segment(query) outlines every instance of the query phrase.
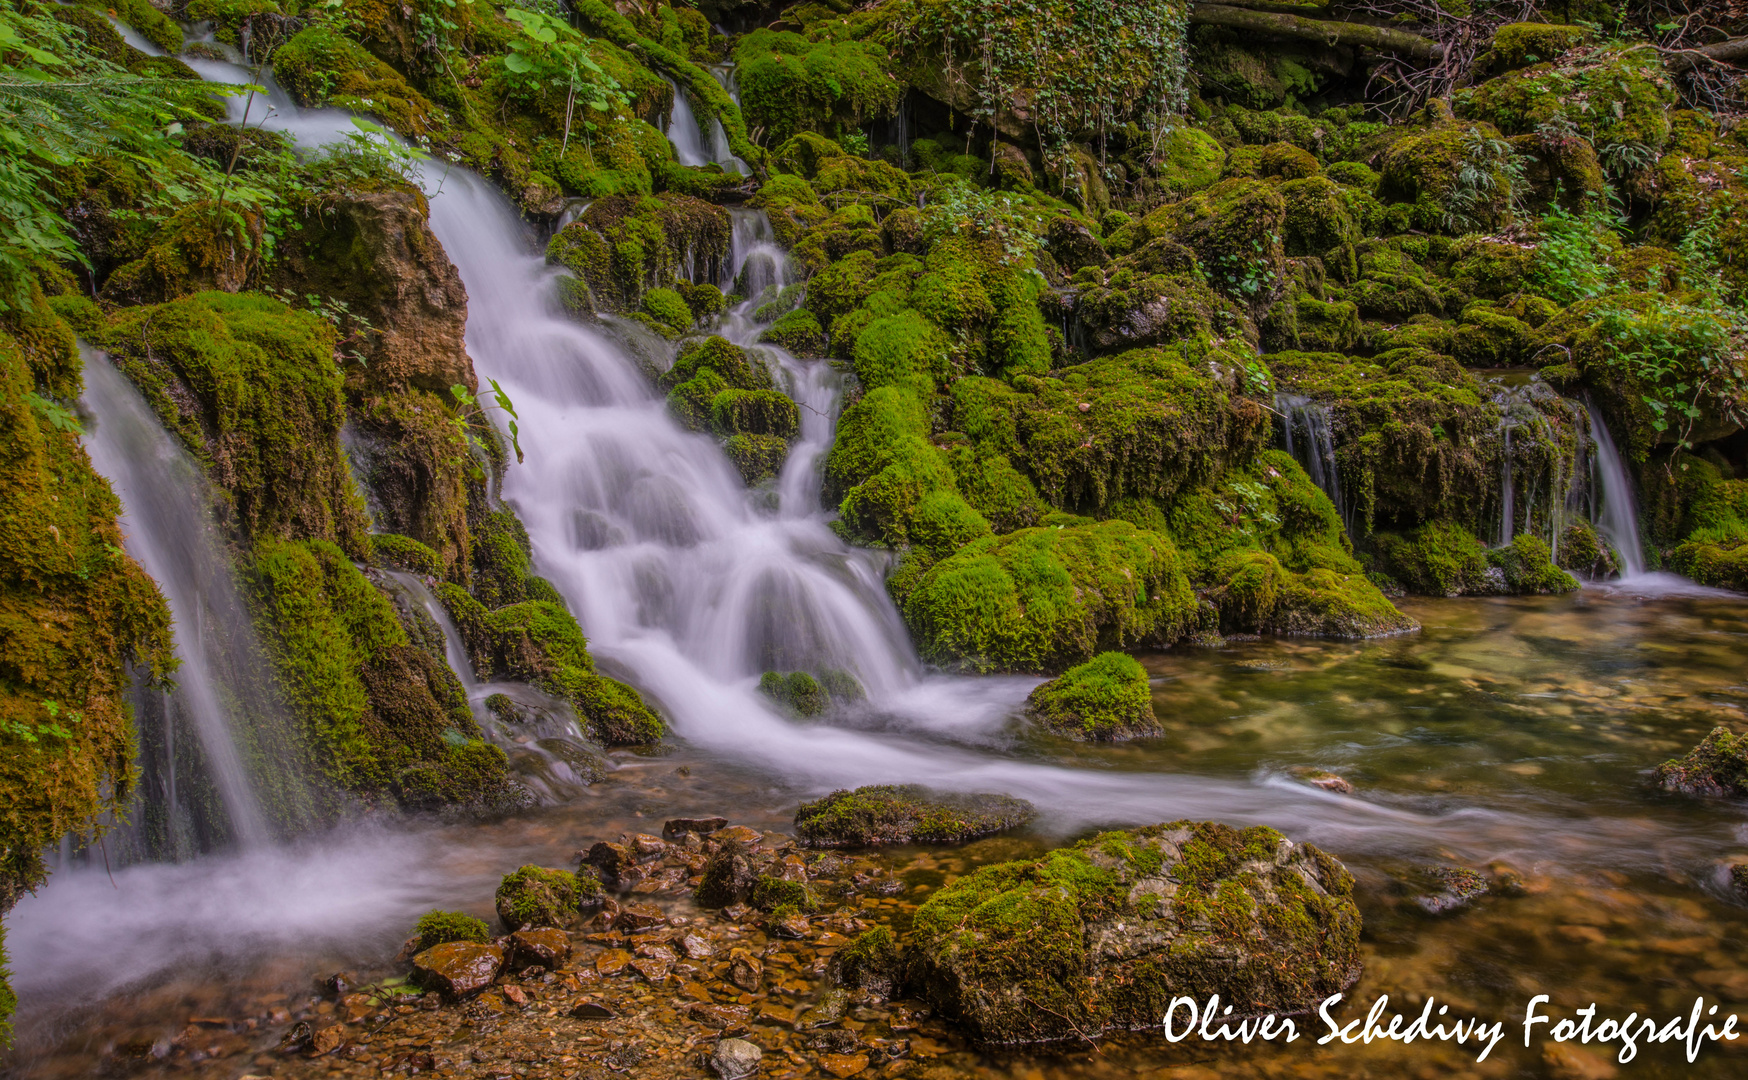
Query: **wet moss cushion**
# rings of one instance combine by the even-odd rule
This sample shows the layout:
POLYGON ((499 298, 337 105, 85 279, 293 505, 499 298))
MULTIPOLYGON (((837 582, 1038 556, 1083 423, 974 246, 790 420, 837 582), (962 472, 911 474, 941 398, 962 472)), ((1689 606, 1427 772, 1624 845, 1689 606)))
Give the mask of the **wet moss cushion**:
POLYGON ((835 792, 820 801, 801 805, 796 816, 797 835, 804 844, 819 847, 850 847, 911 842, 944 843, 967 840, 1000 832, 1027 823, 1036 815, 1031 803, 1004 795, 983 793, 967 795, 937 793, 916 785, 879 785, 835 792))
POLYGON ((1172 998, 1183 994, 1201 1002, 1217 992, 1234 1010, 1228 1019, 1302 1010, 1354 983, 1359 974, 1360 914, 1352 899, 1353 878, 1339 862, 1310 844, 1295 844, 1266 826, 1238 830, 1216 823, 1180 821, 1123 832, 1107 833, 1031 861, 988 866, 943 888, 916 913, 910 956, 913 988, 986 1042, 1011 1043, 1093 1036, 1108 1029, 1158 1027, 1172 998))
POLYGON ((1027 700, 1027 714, 1062 736, 1085 741, 1116 741, 1161 733, 1152 709, 1150 688, 1146 671, 1132 656, 1119 652, 1106 652, 1033 690, 1027 700))

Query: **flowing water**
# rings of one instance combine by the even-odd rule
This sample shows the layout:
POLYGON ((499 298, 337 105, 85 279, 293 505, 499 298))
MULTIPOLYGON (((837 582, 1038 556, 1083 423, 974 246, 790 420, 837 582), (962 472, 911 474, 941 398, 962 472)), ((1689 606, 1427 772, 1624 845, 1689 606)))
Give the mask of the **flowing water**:
POLYGON ((1595 446, 1594 469, 1601 499, 1595 518, 1598 529, 1618 553, 1622 576, 1630 578, 1645 574, 1646 566, 1639 530, 1637 506, 1632 482, 1603 417, 1593 403, 1586 403, 1595 446))
MULTIPOLYGON (((1018 713, 1034 678, 956 678, 925 673, 881 584, 885 558, 838 541, 818 506, 818 460, 829 442, 840 389, 828 364, 755 349, 803 407, 803 432, 775 483, 748 491, 712 437, 680 430, 622 338, 564 317, 534 236, 499 192, 472 174, 450 172, 432 201, 432 225, 469 288, 468 346, 481 376, 499 379, 519 406, 526 464, 510 468, 502 494, 527 524, 538 569, 567 597, 604 669, 637 685, 673 722, 670 756, 615 752, 600 783, 546 787, 555 803, 495 824, 362 826, 186 864, 65 869, 7 920, 22 1012, 20 1075, 89 1075, 115 1045, 154 1045, 206 1010, 260 1013, 308 1002, 308 977, 332 964, 383 965, 417 914, 435 905, 487 914, 496 878, 526 860, 563 866, 578 846, 678 815, 720 812, 755 826, 782 827, 800 798, 839 786, 901 780, 1027 796, 1043 814, 1028 834, 948 853, 895 852, 929 879, 1097 828, 1190 817, 1268 823, 1330 849, 1356 870, 1367 915, 1364 994, 1427 995, 1507 1017, 1534 991, 1672 1013, 1698 992, 1748 1002, 1748 968, 1738 959, 1748 920, 1726 890, 1723 863, 1748 851, 1748 823, 1739 807, 1654 794, 1646 771, 1722 722, 1743 724, 1748 608, 1740 597, 1689 587, 1592 587, 1570 597, 1404 602, 1426 628, 1420 634, 1368 643, 1274 639, 1144 656, 1166 736, 1112 747, 1068 743, 1029 729, 1018 713), (1425 862, 1512 866, 1530 890, 1437 921, 1420 913, 1401 881, 1425 862), (847 671, 866 688, 867 701, 810 724, 780 714, 755 688, 769 668, 847 671), (1344 774, 1358 793, 1338 796, 1295 779, 1302 765, 1344 774)), ((1272 1073, 1462 1075, 1463 1059, 1293 1049, 1263 1055, 1272 1073)), ((1168 1054, 1155 1040, 1090 1060, 963 1056, 963 1072, 1029 1076, 1037 1068, 1105 1076, 1168 1054)), ((758 216, 737 213, 734 273, 756 300, 786 278, 758 216)), ((311 144, 346 129, 347 117, 278 103, 271 123, 311 144)), ((561 709, 493 735, 519 747, 570 732, 561 709)), ((721 332, 751 345, 758 331, 752 300, 723 319, 721 332)), ((1258 1058, 1202 1054, 1203 1074, 1251 1075, 1258 1058)), ((1500 1053, 1497 1076, 1538 1068, 1536 1059, 1500 1053)), ((1647 1056, 1647 1076, 1685 1070, 1677 1055, 1647 1056)), ((1688 1075, 1732 1075, 1716 1050, 1688 1075)), ((476 702, 513 688, 469 685, 476 702)))
POLYGON ((1352 524, 1342 494, 1329 413, 1326 406, 1312 402, 1307 396, 1283 393, 1275 395, 1275 410, 1280 417, 1285 450, 1299 461, 1315 484, 1327 494, 1351 534, 1352 524))

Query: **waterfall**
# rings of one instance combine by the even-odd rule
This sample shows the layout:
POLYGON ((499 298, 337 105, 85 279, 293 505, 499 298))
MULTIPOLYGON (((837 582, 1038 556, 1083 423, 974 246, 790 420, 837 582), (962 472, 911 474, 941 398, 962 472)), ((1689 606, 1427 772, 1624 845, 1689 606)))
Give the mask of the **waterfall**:
POLYGON ((166 55, 164 50, 140 34, 137 30, 107 13, 103 16, 108 20, 126 44, 149 56, 157 57, 166 55))
POLYGON ((770 220, 763 211, 744 209, 730 209, 732 228, 730 259, 725 267, 721 287, 725 293, 738 293, 748 301, 767 301, 773 297, 767 294, 791 284, 791 266, 787 253, 776 241, 770 220))
POLYGON ((95 468, 110 481, 121 500, 126 549, 161 587, 173 616, 176 653, 181 662, 174 693, 139 692, 135 707, 141 727, 143 820, 136 822, 138 854, 185 856, 228 838, 248 847, 265 842, 271 834, 256 788, 295 782, 285 757, 291 723, 273 703, 252 624, 232 576, 229 560, 209 520, 212 495, 201 469, 165 429, 134 386, 100 353, 84 348, 85 405, 97 421, 85 441, 95 468), (256 761, 248 762, 236 736, 245 730, 254 735, 256 761), (192 732, 194 742, 178 744, 177 729, 192 732), (218 807, 205 806, 204 791, 216 796, 218 807))
POLYGON ((1622 578, 1636 577, 1647 572, 1640 538, 1636 502, 1631 480, 1603 416, 1592 401, 1585 402, 1595 449, 1593 468, 1601 497, 1599 508, 1593 506, 1593 520, 1597 528, 1614 547, 1619 557, 1622 578))
POLYGON ((665 133, 675 148, 680 164, 693 167, 702 166, 715 159, 704 151, 703 137, 687 95, 670 79, 668 83, 673 93, 673 104, 668 125, 665 133))
POLYGON ((1327 408, 1302 395, 1277 393, 1275 397, 1275 410, 1281 416, 1285 450, 1301 463, 1315 484, 1328 495, 1348 531, 1352 532, 1341 490, 1330 419, 1327 408))
MULTIPOLYGON (((734 154, 720 119, 712 115, 707 132, 708 139, 707 146, 710 159, 723 167, 724 171, 749 176, 752 172, 745 162, 734 154)), ((711 67, 710 71, 738 108, 740 104, 740 95, 735 80, 732 65, 725 64, 711 67)))

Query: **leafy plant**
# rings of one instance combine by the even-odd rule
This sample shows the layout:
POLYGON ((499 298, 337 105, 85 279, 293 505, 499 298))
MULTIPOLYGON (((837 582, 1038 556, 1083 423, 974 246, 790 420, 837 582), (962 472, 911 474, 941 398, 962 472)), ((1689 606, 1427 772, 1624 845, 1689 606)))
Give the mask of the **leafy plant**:
POLYGON ((1505 140, 1489 137, 1476 130, 1470 130, 1465 137, 1463 158, 1458 167, 1452 188, 1447 195, 1444 222, 1447 228, 1466 231, 1487 227, 1500 215, 1508 221, 1520 214, 1523 194, 1527 186, 1525 161, 1505 140))
POLYGON ((955 234, 993 239, 1002 247, 1006 264, 1017 264, 1030 258, 1042 245, 1036 213, 1007 195, 978 188, 958 177, 950 177, 935 192, 923 212, 923 232, 932 241, 955 234))
POLYGON ((450 387, 450 393, 459 406, 458 414, 450 420, 463 444, 475 441, 470 424, 474 419, 483 418, 486 409, 495 408, 502 410, 508 415, 507 429, 519 464, 525 459, 519 443, 518 416, 509 396, 495 379, 487 379, 492 388, 494 404, 484 405, 464 384, 455 384, 450 387))
MULTIPOLYGON (((567 151, 577 102, 579 98, 592 110, 605 113, 616 104, 627 104, 630 98, 614 79, 589 56, 589 41, 562 19, 542 12, 513 7, 505 10, 506 16, 522 26, 523 36, 512 39, 509 52, 502 61, 512 83, 530 89, 555 88, 565 92, 565 119, 561 156, 567 151)), ((584 131, 594 126, 585 119, 584 131)))
POLYGON ((1594 210, 1581 215, 1568 212, 1559 206, 1557 201, 1543 218, 1539 226, 1540 240, 1533 254, 1529 276, 1530 284, 1548 298, 1564 304, 1603 295, 1616 287, 1619 275, 1606 260, 1609 233, 1617 222, 1604 211, 1594 210))

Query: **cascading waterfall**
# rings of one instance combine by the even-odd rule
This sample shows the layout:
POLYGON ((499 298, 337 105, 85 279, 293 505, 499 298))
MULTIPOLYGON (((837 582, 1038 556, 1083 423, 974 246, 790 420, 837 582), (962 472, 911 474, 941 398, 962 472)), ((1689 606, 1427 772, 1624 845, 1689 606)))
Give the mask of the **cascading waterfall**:
POLYGON ((1301 463, 1314 483, 1330 498, 1347 530, 1352 533, 1352 526, 1342 494, 1328 408, 1302 395, 1279 393, 1274 398, 1275 409, 1281 418, 1285 450, 1301 463))
MULTIPOLYGON (((711 160, 718 164, 726 171, 745 176, 751 175, 751 170, 746 163, 733 153, 725 130, 719 118, 712 116, 707 131, 707 148, 711 160)), ((713 76, 729 95, 737 107, 741 103, 732 65, 717 65, 710 69, 713 76)))
POLYGON ((97 421, 85 441, 96 469, 112 483, 122 503, 127 550, 159 585, 173 613, 176 653, 181 662, 173 694, 139 688, 135 707, 141 728, 142 806, 124 846, 133 857, 184 857, 232 839, 247 847, 264 843, 273 832, 257 792, 270 790, 279 816, 295 818, 312 803, 294 775, 290 721, 275 704, 249 616, 231 574, 229 561, 209 519, 212 495, 200 468, 162 426, 134 386, 99 353, 85 349, 85 405, 97 421), (254 745, 239 747, 240 735, 254 745))
POLYGON ((680 164, 693 167, 702 166, 714 160, 705 150, 702 133, 694 114, 688 96, 671 80, 667 81, 673 93, 673 104, 665 134, 674 147, 680 164))
POLYGON ((1592 401, 1586 400, 1585 405, 1596 450, 1592 460, 1595 480, 1600 496, 1600 505, 1593 505, 1593 521, 1597 528, 1615 549, 1620 559, 1621 578, 1635 577, 1647 573, 1638 523, 1638 515, 1632 482, 1603 416, 1592 401))

